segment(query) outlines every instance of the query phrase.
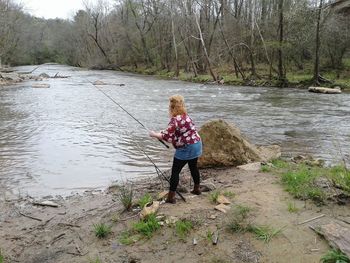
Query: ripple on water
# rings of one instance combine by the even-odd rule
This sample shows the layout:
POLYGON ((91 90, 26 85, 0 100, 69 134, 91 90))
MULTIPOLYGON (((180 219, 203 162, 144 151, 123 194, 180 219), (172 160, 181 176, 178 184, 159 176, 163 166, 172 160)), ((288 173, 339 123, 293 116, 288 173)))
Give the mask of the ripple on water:
MULTIPOLYGON (((105 187, 114 180, 126 180, 142 176, 156 175, 154 168, 139 148, 147 152, 161 169, 170 169, 173 150, 168 150, 156 141, 149 138, 147 131, 98 91, 89 81, 102 80, 109 85, 100 87, 149 128, 156 130, 165 128, 168 121, 167 112, 169 96, 178 93, 184 95, 189 112, 198 127, 210 119, 221 118, 236 124, 253 143, 264 144, 276 143, 282 145, 283 156, 308 153, 325 159, 329 162, 338 162, 342 155, 350 155, 350 93, 339 96, 329 96, 307 93, 303 90, 205 85, 185 82, 158 80, 154 78, 110 71, 88 71, 60 65, 43 65, 35 73, 45 72, 51 75, 58 73, 72 77, 65 79, 49 79, 44 82, 50 84, 50 89, 31 89, 31 82, 22 83, 13 87, 0 89, 0 180, 16 192, 28 193, 32 195, 65 194, 75 191, 105 187), (121 86, 114 84, 126 84, 121 86)), ((24 72, 32 67, 19 67, 24 72)))

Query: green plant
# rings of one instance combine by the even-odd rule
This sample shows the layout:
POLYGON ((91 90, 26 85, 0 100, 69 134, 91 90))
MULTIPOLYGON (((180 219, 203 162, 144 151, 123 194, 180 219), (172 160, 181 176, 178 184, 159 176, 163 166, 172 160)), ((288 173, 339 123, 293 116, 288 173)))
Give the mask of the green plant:
POLYGON ((212 242, 213 234, 214 233, 210 230, 207 230, 206 237, 206 239, 210 242, 212 242))
POLYGON ((139 205, 141 209, 145 207, 147 203, 151 203, 153 200, 152 196, 148 193, 147 193, 139 199, 138 204, 139 205))
POLYGON ((267 165, 262 165, 261 168, 261 172, 270 172, 271 171, 271 167, 267 165))
POLYGON ((98 257, 94 258, 96 259, 89 259, 89 263, 102 263, 101 259, 98 257))
POLYGON ((333 250, 328 251, 327 254, 322 257, 321 260, 322 263, 350 263, 350 259, 344 254, 339 250, 331 249, 333 250))
POLYGON ((141 236, 139 235, 132 235, 132 233, 128 231, 123 231, 125 232, 122 232, 119 238, 120 243, 124 245, 130 245, 136 242, 141 239, 141 236))
POLYGON ((314 185, 314 181, 321 175, 321 168, 315 167, 310 167, 304 164, 300 164, 294 167, 290 167, 287 171, 282 173, 281 178, 282 178, 282 182, 285 186, 287 191, 295 197, 303 200, 310 199, 320 203, 323 203, 325 199, 325 194, 323 190, 314 185))
POLYGON ((125 209, 125 210, 129 211, 131 209, 133 200, 133 192, 132 188, 129 188, 125 186, 121 186, 120 189, 119 198, 125 209))
POLYGON ((257 238, 258 239, 262 240, 267 243, 274 237, 280 233, 281 233, 282 229, 275 229, 269 226, 252 226, 249 228, 249 232, 251 232, 255 234, 257 238))
POLYGON ((217 203, 218 198, 220 194, 220 191, 214 191, 210 193, 209 196, 209 200, 213 203, 217 203))
POLYGON ((294 202, 289 202, 287 203, 288 207, 288 211, 291 213, 295 213, 299 211, 299 210, 296 206, 294 202))
POLYGON ((146 218, 138 222, 133 224, 133 229, 138 233, 148 238, 152 237, 153 233, 160 228, 160 224, 158 220, 154 214, 151 214, 146 218))
POLYGON ((180 220, 175 223, 175 228, 176 234, 181 238, 179 239, 184 239, 193 227, 193 223, 191 221, 187 220, 180 220))
POLYGON ((236 232, 245 232, 250 226, 250 222, 248 221, 249 213, 251 212, 251 208, 241 205, 237 205, 237 206, 233 208, 231 213, 228 218, 229 218, 228 226, 231 231, 236 232))
POLYGON ((231 191, 224 191, 223 194, 225 197, 232 198, 235 196, 235 193, 231 191))
POLYGON ((109 226, 103 223, 98 223, 100 224, 94 224, 93 227, 94 225, 94 230, 96 237, 100 238, 104 238, 108 236, 111 232, 111 226, 109 226))
POLYGON ((336 165, 338 166, 331 167, 329 170, 328 176, 334 183, 335 184, 342 189, 350 193, 350 170, 349 170, 343 165, 336 165))
POLYGON ((273 166, 274 167, 280 169, 288 168, 290 164, 286 161, 279 159, 274 159, 276 160, 272 160, 271 162, 273 166))
POLYGON ((4 256, 1 249, 0 250, 0 263, 4 263, 4 256))

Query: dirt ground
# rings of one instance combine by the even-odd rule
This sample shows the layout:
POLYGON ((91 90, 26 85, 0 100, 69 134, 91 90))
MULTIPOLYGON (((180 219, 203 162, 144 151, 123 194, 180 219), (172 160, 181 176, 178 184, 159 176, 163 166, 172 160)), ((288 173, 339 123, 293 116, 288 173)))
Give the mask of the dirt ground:
MULTIPOLYGON (((276 176, 267 173, 244 171, 233 168, 227 169, 207 169, 201 171, 203 178, 215 184, 218 190, 235 192, 235 196, 230 198, 232 205, 244 205, 253 208, 254 223, 261 225, 269 225, 277 229, 282 228, 282 232, 267 243, 256 239, 253 233, 231 233, 226 226, 230 215, 214 210, 214 206, 209 199, 209 191, 197 197, 186 192, 187 203, 183 202, 178 197, 177 204, 162 204, 157 214, 171 217, 193 219, 199 222, 185 239, 181 240, 175 233, 174 228, 164 225, 149 239, 143 239, 131 245, 122 245, 119 241, 120 233, 130 227, 132 223, 138 220, 138 212, 122 212, 122 207, 113 189, 103 192, 90 192, 65 198, 50 198, 60 206, 58 208, 34 205, 34 199, 12 196, 3 192, 0 202, 0 246, 6 262, 40 263, 45 262, 131 262, 233 262, 293 262, 304 263, 320 262, 320 258, 329 250, 328 243, 312 231, 308 225, 346 215, 349 208, 335 205, 318 207, 311 203, 295 200, 283 190, 276 176), (103 222, 112 226, 112 233, 105 239, 99 239, 94 235, 93 224, 103 222), (219 240, 217 245, 213 245, 207 237, 208 231, 219 231, 219 240), (299 210, 296 214, 288 211, 288 202, 293 202, 299 210), (326 216, 318 220, 303 224, 297 224, 324 213, 326 216), (193 246, 193 237, 199 242, 193 246)), ((157 194, 163 189, 156 179, 134 183, 135 194, 139 196, 146 192, 157 194)), ((188 172, 184 172, 183 182, 188 182, 188 172)))

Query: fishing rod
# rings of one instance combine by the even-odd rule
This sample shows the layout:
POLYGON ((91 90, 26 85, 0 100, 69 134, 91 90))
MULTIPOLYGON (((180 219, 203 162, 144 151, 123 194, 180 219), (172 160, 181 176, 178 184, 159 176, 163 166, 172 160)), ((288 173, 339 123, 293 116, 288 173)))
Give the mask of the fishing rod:
MULTIPOLYGON (((89 81, 94 87, 102 93, 113 102, 118 106, 126 113, 131 117, 138 123, 146 130, 149 132, 150 130, 142 123, 137 119, 130 113, 124 108, 116 101, 110 96, 102 90, 98 88, 95 84, 90 81, 89 81)), ((165 142, 160 139, 158 139, 159 142, 163 144, 166 148, 170 148, 169 147, 165 142)))
MULTIPOLYGON (((137 122, 145 129, 148 131, 150 130, 142 123, 131 114, 125 109, 117 102, 110 96, 102 90, 100 89, 94 84, 90 81, 89 81, 94 87, 102 93, 114 103, 117 105, 125 112, 137 122)), ((143 153, 154 166, 159 177, 160 177, 160 174, 170 185, 170 181, 165 175, 158 167, 149 156, 142 148, 137 145, 140 151, 143 152, 143 153)), ((181 198, 185 203, 186 201, 186 200, 182 194, 180 192, 176 191, 176 192, 181 198)), ((163 140, 157 139, 167 148, 169 148, 169 146, 162 141, 163 140)))
MULTIPOLYGON (((139 149, 148 159, 154 166, 159 177, 162 176, 170 185, 170 181, 167 177, 158 167, 145 151, 138 145, 137 146, 139 149)), ((176 189, 176 192, 181 198, 185 203, 186 201, 186 200, 184 196, 178 191, 176 189)))

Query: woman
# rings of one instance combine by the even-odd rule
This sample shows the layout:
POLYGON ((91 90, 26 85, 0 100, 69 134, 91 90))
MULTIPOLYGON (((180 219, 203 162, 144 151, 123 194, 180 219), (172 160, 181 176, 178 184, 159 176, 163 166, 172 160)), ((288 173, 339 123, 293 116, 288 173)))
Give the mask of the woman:
POLYGON ((199 135, 191 118, 187 114, 183 96, 179 95, 174 95, 169 98, 169 117, 171 117, 170 121, 166 130, 159 132, 150 131, 149 136, 166 141, 172 144, 176 150, 174 157, 170 181, 170 187, 166 202, 174 204, 176 202, 175 195, 179 180, 179 175, 183 167, 188 163, 192 177, 194 181, 194 188, 190 193, 197 195, 201 195, 200 186, 200 175, 197 166, 198 157, 202 154, 202 143, 199 135))

